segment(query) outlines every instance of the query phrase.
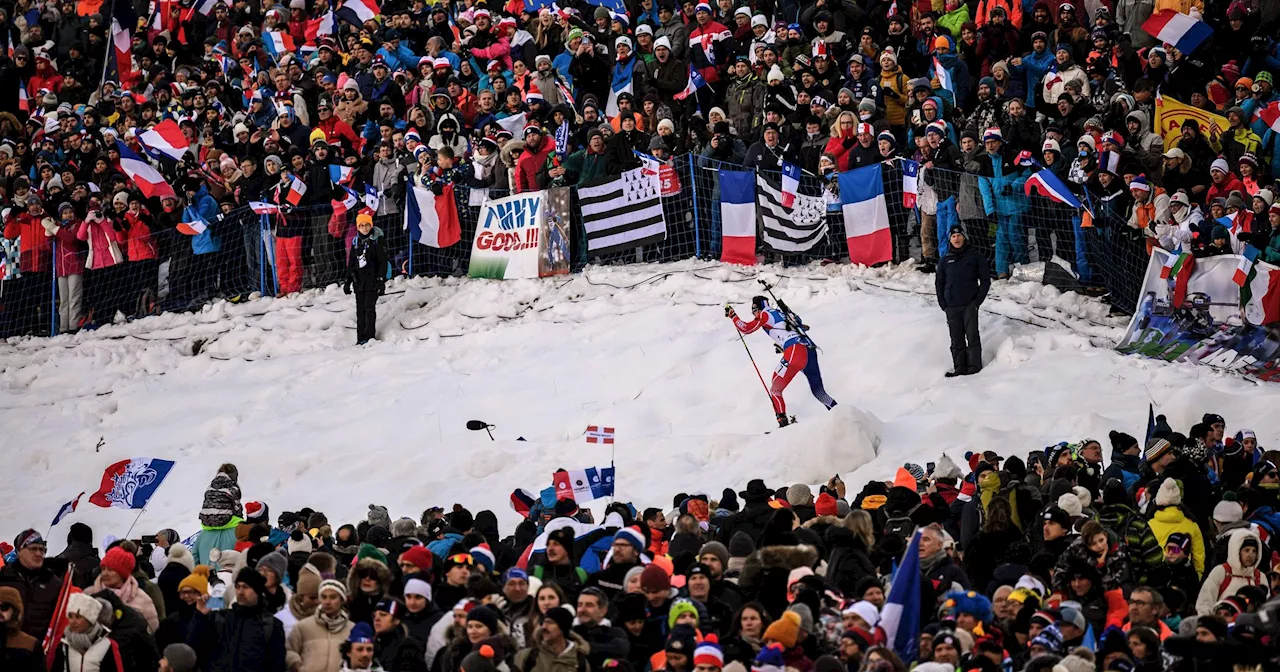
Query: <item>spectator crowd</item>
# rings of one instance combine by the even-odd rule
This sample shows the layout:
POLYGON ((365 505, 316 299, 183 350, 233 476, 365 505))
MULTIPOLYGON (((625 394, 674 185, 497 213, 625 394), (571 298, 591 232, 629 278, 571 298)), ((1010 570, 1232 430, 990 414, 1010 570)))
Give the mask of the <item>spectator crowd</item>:
POLYGON ((504 535, 492 510, 426 508, 419 516, 393 519, 386 508, 371 503, 365 521, 339 524, 317 508, 273 513, 265 501, 244 501, 236 465, 223 464, 205 492, 195 536, 168 528, 135 541, 108 538, 101 554, 89 527, 74 523, 62 553, 49 557, 47 540, 31 528, 18 534, 0 572, 0 620, 7 634, 0 665, 6 672, 102 670, 116 672, 327 672, 376 669, 409 672, 577 671, 758 672, 859 672, 1252 670, 1271 669, 1280 657, 1271 589, 1280 579, 1279 453, 1265 449, 1250 429, 1228 430, 1223 418, 1208 412, 1183 435, 1159 416, 1146 442, 1120 431, 1004 458, 993 451, 969 452, 960 464, 944 454, 926 467, 905 463, 891 480, 846 485, 837 475, 815 490, 805 483, 770 487, 760 478, 717 495, 677 493, 668 509, 613 501, 593 511, 564 498, 549 507, 513 493, 527 515, 504 535))

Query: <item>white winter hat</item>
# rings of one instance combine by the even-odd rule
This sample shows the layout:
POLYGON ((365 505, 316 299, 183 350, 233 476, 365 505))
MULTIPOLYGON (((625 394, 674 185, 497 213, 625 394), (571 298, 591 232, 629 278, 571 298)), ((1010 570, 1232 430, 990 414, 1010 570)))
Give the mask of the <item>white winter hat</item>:
POLYGON ((1087 508, 1092 504, 1092 495, 1087 489, 1081 486, 1076 486, 1071 490, 1079 500, 1082 507, 1087 508))
POLYGON ((619 46, 625 44, 629 49, 633 49, 633 44, 630 38, 624 35, 618 37, 615 41, 615 49, 619 46))
POLYGON ((1175 478, 1167 478, 1161 484, 1157 492, 1155 502, 1158 507, 1177 506, 1182 503, 1182 493, 1179 485, 1175 478))
POLYGON ((1073 518, 1082 515, 1083 506, 1080 499, 1073 493, 1063 493, 1057 501, 1057 505, 1073 518))
POLYGON ((417 595, 423 597, 428 601, 432 601, 432 590, 431 585, 421 579, 415 578, 410 578, 406 583, 403 591, 404 595, 417 595))
POLYGON ((659 48, 665 48, 669 50, 672 48, 670 39, 666 35, 659 37, 654 41, 653 47, 655 51, 659 48))
POLYGON ((651 36, 654 34, 653 28, 648 24, 641 24, 636 28, 635 33, 637 37, 643 34, 647 34, 651 36))
POLYGON ((782 81, 786 78, 777 64, 771 66, 767 76, 767 82, 782 81))
POLYGON ((1219 158, 1212 162, 1210 169, 1211 171, 1219 171, 1225 174, 1230 173, 1230 169, 1226 159, 1219 158))
POLYGON ((1180 191, 1174 194, 1170 199, 1170 206, 1177 204, 1185 207, 1189 207, 1190 203, 1188 196, 1183 192, 1180 191))
POLYGON ((845 609, 843 613, 852 614, 856 614, 861 618, 872 628, 876 627, 880 619, 880 615, 879 611, 874 604, 864 600, 861 600, 854 603, 845 609))
POLYGON ((188 571, 193 570, 195 565, 193 556, 186 546, 181 544, 173 544, 168 548, 167 558, 168 562, 182 566, 188 569, 188 571))
POLYGON ((948 456, 944 454, 935 465, 934 478, 960 479, 961 473, 956 463, 948 456))
POLYGON ((103 608, 103 603, 96 598, 82 592, 69 594, 66 610, 67 615, 75 614, 80 616, 92 623, 97 623, 103 608))
POLYGON ((751 27, 753 28, 757 26, 768 27, 768 21, 764 15, 760 14, 757 14, 752 17, 751 22, 751 27))
POLYGON ((1243 510, 1237 502, 1233 501, 1224 500, 1219 502, 1214 508, 1212 516, 1213 520, 1222 523, 1232 523, 1241 521, 1243 517, 1243 510))

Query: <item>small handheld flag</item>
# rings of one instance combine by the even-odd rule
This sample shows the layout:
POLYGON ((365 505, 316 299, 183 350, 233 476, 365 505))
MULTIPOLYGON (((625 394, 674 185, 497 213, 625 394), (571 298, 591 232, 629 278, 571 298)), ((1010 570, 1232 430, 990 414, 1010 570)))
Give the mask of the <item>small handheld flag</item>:
POLYGON ((782 164, 782 206, 785 208, 790 208, 794 206, 795 200, 798 192, 801 173, 801 168, 797 165, 784 161, 782 164))
POLYGON ((51 528, 55 526, 68 515, 76 510, 79 502, 85 493, 81 492, 76 498, 64 504, 57 513, 51 525, 51 528))
POLYGON ((1239 286, 1244 287, 1252 274, 1260 252, 1259 250, 1251 245, 1245 245, 1244 249, 1241 254, 1241 259, 1233 275, 1233 282, 1239 286))
POLYGON ((903 206, 907 209, 915 209, 918 196, 918 179, 919 163, 911 160, 903 160, 901 164, 903 172, 903 206))
POLYGON ((1206 23, 1172 9, 1164 9, 1152 14, 1142 25, 1143 30, 1160 41, 1172 45, 1184 54, 1192 52, 1213 34, 1213 29, 1206 23))

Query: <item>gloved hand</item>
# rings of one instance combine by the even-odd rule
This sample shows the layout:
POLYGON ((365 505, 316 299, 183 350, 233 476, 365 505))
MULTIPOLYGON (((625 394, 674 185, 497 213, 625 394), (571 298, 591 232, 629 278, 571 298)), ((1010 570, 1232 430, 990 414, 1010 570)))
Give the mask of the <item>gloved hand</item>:
POLYGON ((736 314, 734 310, 731 305, 727 304, 725 306, 725 316, 732 319, 736 318, 736 314))
POLYGON ((774 345, 775 353, 779 354, 783 353, 783 348, 779 345, 775 343, 774 345))
POLYGON ((847 149, 852 147, 856 142, 856 138, 847 138, 842 141, 842 146, 847 149))
POLYGON ((346 280, 343 285, 343 290, 344 294, 349 295, 352 293, 352 285, 350 280, 346 280))

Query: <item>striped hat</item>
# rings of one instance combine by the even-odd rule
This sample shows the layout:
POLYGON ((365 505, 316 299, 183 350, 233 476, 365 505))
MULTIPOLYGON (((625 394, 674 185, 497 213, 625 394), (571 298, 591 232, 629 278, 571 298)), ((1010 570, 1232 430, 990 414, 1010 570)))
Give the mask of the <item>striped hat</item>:
POLYGON ((984 132, 983 139, 984 142, 992 140, 995 140, 1003 142, 1003 138, 1002 133, 999 127, 991 127, 984 132))
POLYGON ((947 132, 946 123, 940 120, 937 120, 927 125, 926 129, 926 133, 935 133, 946 138, 947 132))
POLYGON ((696 666, 705 665, 720 668, 724 667, 724 656, 715 634, 708 634, 702 641, 698 643, 694 651, 693 664, 696 666))
POLYGON ((1129 185, 1130 190, 1151 191, 1151 186, 1149 180, 1143 175, 1138 175, 1132 179, 1129 185))
POLYGON ((496 562, 496 558, 490 547, 486 542, 470 549, 470 553, 478 565, 484 568, 486 573, 493 573, 496 562))
POLYGON ((706 12, 714 15, 714 12, 710 4, 703 2, 705 3, 698 3, 695 8, 695 14, 698 12, 706 12))
POLYGON ((540 89, 536 83, 531 83, 526 91, 525 96, 527 102, 535 100, 543 101, 544 97, 540 89))
POLYGON ((421 143, 421 139, 420 135, 416 129, 410 129, 405 133, 404 138, 405 142, 408 142, 410 140, 421 143))
POLYGON ((645 543, 643 535, 639 528, 635 526, 627 526, 619 529, 614 536, 613 542, 623 541, 634 546, 639 553, 645 551, 645 543))
POLYGON ((348 594, 346 585, 343 582, 332 579, 328 579, 321 583, 316 595, 321 595, 327 590, 332 590, 339 595, 345 603, 348 594))
POLYGON ((857 125, 857 134, 860 135, 865 134, 870 135, 874 135, 874 130, 871 124, 870 124, 864 122, 857 125))

